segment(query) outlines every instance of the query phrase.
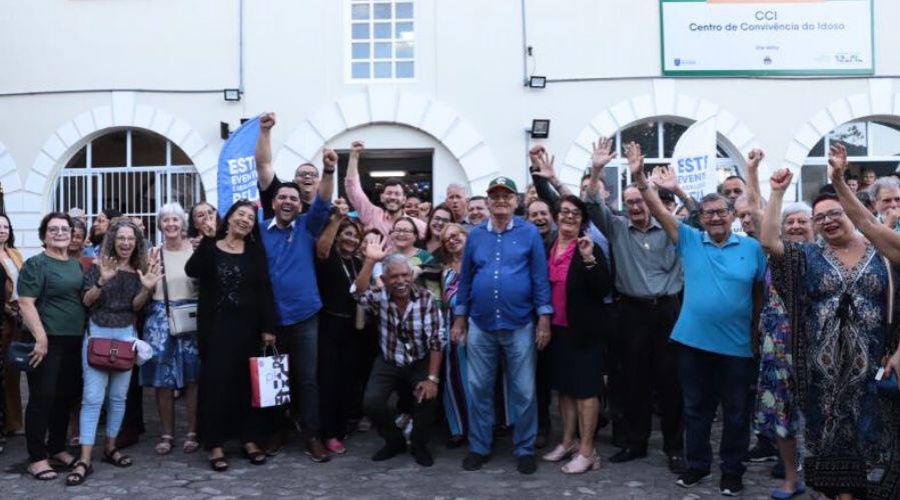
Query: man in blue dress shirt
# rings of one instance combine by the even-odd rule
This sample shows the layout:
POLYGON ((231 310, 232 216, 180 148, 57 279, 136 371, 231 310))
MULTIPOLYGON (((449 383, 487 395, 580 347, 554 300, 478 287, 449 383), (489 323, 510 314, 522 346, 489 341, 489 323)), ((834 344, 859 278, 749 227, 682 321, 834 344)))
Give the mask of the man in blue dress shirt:
POLYGON ((514 427, 514 452, 517 458, 517 468, 520 473, 529 474, 535 472, 534 445, 537 429, 535 382, 536 348, 542 349, 550 340, 550 316, 553 312, 544 247, 537 227, 513 215, 517 205, 515 182, 507 178, 498 176, 488 186, 488 206, 490 217, 487 223, 473 228, 469 234, 462 261, 461 273, 451 337, 454 342, 467 343, 469 392, 469 436, 470 451, 462 463, 465 470, 478 470, 487 461, 491 450, 493 431, 493 392, 498 358, 501 350, 507 360, 506 373, 510 388, 510 418, 514 427))

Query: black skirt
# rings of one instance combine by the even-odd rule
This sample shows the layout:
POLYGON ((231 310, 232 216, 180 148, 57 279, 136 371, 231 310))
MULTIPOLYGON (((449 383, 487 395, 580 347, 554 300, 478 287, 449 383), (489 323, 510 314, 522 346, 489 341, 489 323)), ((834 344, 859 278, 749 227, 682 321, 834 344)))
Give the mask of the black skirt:
POLYGON ((603 355, 602 346, 599 342, 587 341, 575 338, 569 328, 556 325, 552 325, 552 338, 548 347, 551 366, 551 387, 561 395, 573 397, 577 399, 585 399, 598 396, 602 392, 603 382, 603 355))

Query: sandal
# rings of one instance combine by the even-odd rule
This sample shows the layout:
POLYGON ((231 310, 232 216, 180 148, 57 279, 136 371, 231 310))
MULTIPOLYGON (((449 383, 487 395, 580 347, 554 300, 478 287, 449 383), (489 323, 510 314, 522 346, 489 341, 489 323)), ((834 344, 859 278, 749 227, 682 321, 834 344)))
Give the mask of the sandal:
POLYGON ((197 439, 197 432, 189 432, 186 434, 186 438, 183 444, 183 452, 187 454, 193 453, 198 450, 200 445, 197 439))
POLYGON ((164 434, 160 436, 160 441, 156 444, 155 448, 155 452, 160 456, 169 454, 172 451, 174 438, 171 434, 164 434))
POLYGON ((598 470, 602 466, 598 455, 596 451, 589 457, 585 457, 579 453, 570 461, 561 468, 561 471, 566 474, 579 474, 584 473, 590 470, 598 470))
POLYGON ((113 465, 120 468, 125 468, 130 467, 133 463, 130 457, 121 453, 118 448, 114 448, 109 451, 104 451, 102 461, 113 465))
POLYGON ((83 484, 89 475, 90 476, 93 472, 93 466, 87 464, 82 461, 78 461, 73 467, 72 472, 66 476, 66 486, 77 486, 83 484), (78 472, 79 467, 80 468, 84 469, 84 473, 78 472))
POLYGON ((222 472, 226 471, 229 467, 229 465, 224 455, 223 456, 214 458, 210 458, 209 461, 211 467, 213 471, 218 472, 222 472))
POLYGON ((49 468, 36 472, 28 471, 29 474, 35 479, 39 481, 49 481, 57 479, 57 472, 53 468, 49 468))
POLYGON ((58 457, 61 453, 51 457, 51 461, 52 460, 61 464, 64 465, 67 470, 72 470, 79 461, 79 457, 73 456, 68 462, 63 460, 58 457))
POLYGON ((243 455, 247 458, 252 465, 261 465, 265 464, 267 460, 267 456, 265 452, 259 449, 252 451, 250 451, 245 448, 243 450, 243 455))
POLYGON ((571 456, 577 452, 578 448, 578 443, 573 441, 568 447, 561 443, 556 446, 552 451, 542 456, 542 460, 550 462, 559 462, 571 456))

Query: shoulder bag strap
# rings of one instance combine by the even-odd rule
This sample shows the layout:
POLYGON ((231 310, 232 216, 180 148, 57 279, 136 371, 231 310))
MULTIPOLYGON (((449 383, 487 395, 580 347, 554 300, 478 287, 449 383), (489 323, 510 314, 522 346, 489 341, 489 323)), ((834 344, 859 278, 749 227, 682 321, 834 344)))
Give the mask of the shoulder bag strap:
POLYGON ((164 301, 167 317, 171 317, 169 296, 167 282, 165 265, 164 258, 164 245, 160 247, 160 262, 162 269, 163 274, 162 279, 163 288, 164 296, 164 301))

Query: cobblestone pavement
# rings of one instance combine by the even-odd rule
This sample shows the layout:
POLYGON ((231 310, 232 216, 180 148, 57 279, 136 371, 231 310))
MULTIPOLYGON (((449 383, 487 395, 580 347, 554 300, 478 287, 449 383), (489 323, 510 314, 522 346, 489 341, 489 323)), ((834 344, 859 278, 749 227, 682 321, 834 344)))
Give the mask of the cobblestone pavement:
MULTIPOLYGON (((236 443, 229 450, 231 467, 226 473, 215 473, 210 470, 202 450, 192 455, 182 454, 179 440, 173 454, 159 458, 153 451, 158 425, 151 392, 146 391, 145 414, 148 432, 139 444, 126 450, 134 459, 135 466, 121 470, 99 461, 95 450, 95 472, 83 486, 66 488, 61 474, 57 480, 44 483, 33 480, 24 473, 24 438, 10 438, 0 461, 0 496, 4 500, 45 498, 154 500, 264 498, 517 498, 688 499, 719 498, 717 472, 712 478, 689 490, 678 487, 666 467, 658 432, 654 432, 648 458, 626 464, 605 464, 601 470, 577 476, 564 476, 555 464, 540 463, 537 473, 527 477, 516 472, 509 438, 499 438, 493 458, 479 472, 463 472, 460 467, 466 449, 447 450, 444 446, 445 434, 434 435, 430 447, 436 459, 432 468, 417 467, 411 456, 404 454, 386 462, 374 463, 369 459, 382 443, 374 431, 354 434, 345 442, 349 452, 324 464, 311 463, 295 440, 280 454, 261 466, 253 466, 239 456, 236 443)), ((744 499, 766 499, 777 482, 768 476, 770 465, 751 465, 746 475, 744 499)), ((617 450, 609 444, 609 427, 600 432, 597 445, 602 457, 610 456, 617 450)))

